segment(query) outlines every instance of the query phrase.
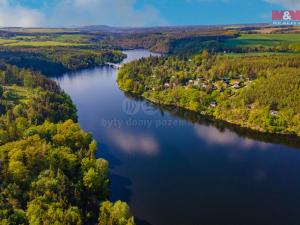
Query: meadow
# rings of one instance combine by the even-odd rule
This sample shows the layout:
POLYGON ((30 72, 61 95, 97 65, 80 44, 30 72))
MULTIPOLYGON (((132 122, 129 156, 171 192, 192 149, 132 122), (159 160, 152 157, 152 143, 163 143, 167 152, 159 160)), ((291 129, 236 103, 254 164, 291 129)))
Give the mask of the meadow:
POLYGON ((34 33, 29 35, 22 34, 9 37, 4 37, 0 38, 0 46, 9 47, 21 46, 28 47, 52 47, 50 46, 56 47, 61 46, 59 47, 68 46, 84 46, 92 44, 89 41, 91 37, 91 36, 87 35, 75 34, 46 34, 34 33))
POLYGON ((238 37, 236 38, 226 39, 224 43, 225 48, 226 47, 235 47, 239 46, 242 47, 263 46, 269 47, 278 45, 283 44, 295 44, 300 43, 300 34, 296 33, 294 34, 242 34, 238 37))

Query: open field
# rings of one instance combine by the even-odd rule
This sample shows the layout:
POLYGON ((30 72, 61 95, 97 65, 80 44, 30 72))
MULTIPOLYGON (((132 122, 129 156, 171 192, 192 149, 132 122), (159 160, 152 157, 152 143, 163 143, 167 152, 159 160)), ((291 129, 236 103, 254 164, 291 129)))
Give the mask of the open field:
POLYGON ((54 42, 55 41, 64 42, 68 41, 69 42, 88 42, 91 37, 92 39, 92 36, 90 35, 74 34, 62 34, 64 35, 60 35, 53 37, 54 42))
POLYGON ((8 44, 16 42, 15 40, 7 39, 0 38, 0 45, 3 45, 1 46, 8 44))
POLYGON ((90 44, 90 40, 92 37, 91 35, 75 34, 66 34, 50 33, 46 33, 42 34, 38 33, 25 33, 20 34, 18 33, 8 33, 11 35, 3 35, 0 39, 0 46, 11 47, 17 46, 38 47, 48 47, 55 46, 53 47, 62 46, 84 46, 90 44))
MULTIPOLYGON (((5 43, 2 45, 7 46, 27 46, 36 47, 40 47, 61 46, 82 46, 86 44, 74 43, 61 42, 55 41, 15 41, 13 42, 5 43)), ((1 46, 1 42, 0 44, 1 46)))
POLYGON ((223 44, 227 47, 246 46, 244 47, 251 46, 255 46, 259 45, 266 46, 272 46, 280 44, 289 43, 293 44, 298 43, 300 43, 300 34, 242 34, 241 36, 237 38, 227 39, 223 44))
POLYGON ((65 35, 27 35, 19 35, 7 38, 4 37, 0 38, 0 46, 4 46, 8 47, 13 46, 24 46, 39 47, 43 47, 48 46, 46 47, 55 46, 82 46, 87 45, 87 41, 89 40, 89 37, 75 34, 68 35, 64 34, 65 35))
POLYGON ((34 90, 30 89, 30 88, 18 86, 17 85, 13 85, 11 86, 3 86, 4 90, 4 92, 13 93, 14 97, 13 97, 9 99, 10 101, 26 103, 27 102, 31 99, 33 98, 34 94, 34 90), (17 98, 14 98, 15 97, 17 98))

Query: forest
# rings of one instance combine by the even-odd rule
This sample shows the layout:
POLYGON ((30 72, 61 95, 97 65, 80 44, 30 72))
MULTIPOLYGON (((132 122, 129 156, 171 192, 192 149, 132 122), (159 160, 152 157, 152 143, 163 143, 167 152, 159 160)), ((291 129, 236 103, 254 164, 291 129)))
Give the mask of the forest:
POLYGON ((61 74, 65 72, 72 71, 89 68, 97 66, 103 66, 107 62, 112 62, 117 63, 124 59, 125 55, 120 51, 115 50, 97 49, 90 49, 71 47, 61 47, 54 46, 50 47, 0 47, 0 58, 9 64, 17 66, 21 68, 28 68, 42 73, 47 76, 61 74))
POLYGON ((163 57, 152 57, 127 64, 122 67, 118 75, 118 83, 120 88, 125 91, 140 95, 151 101, 160 104, 170 105, 198 112, 204 115, 263 132, 300 135, 300 101, 298 95, 300 88, 300 77, 299 73, 300 63, 300 58, 299 54, 271 53, 229 54, 212 53, 204 50, 201 54, 197 54, 192 57, 181 57, 177 56, 163 57))
POLYGON ((77 123, 76 109, 69 96, 65 94, 55 82, 49 80, 38 72, 24 69, 1 62, 0 67, 0 187, 0 223, 4 225, 30 224, 34 225, 47 224, 77 225, 84 224, 115 225, 134 225, 134 220, 130 214, 127 204, 119 201, 115 203, 107 202, 109 194, 108 161, 96 157, 97 144, 90 134, 83 131, 77 123))

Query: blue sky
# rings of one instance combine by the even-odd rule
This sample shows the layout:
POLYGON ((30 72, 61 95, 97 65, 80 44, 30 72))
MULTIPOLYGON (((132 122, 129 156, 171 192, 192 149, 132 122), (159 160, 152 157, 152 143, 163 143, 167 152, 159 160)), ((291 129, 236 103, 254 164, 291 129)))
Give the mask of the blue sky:
POLYGON ((94 25, 129 26, 149 26, 180 25, 229 24, 247 23, 270 22, 271 18, 271 11, 274 9, 300 9, 300 0, 201 0, 0 0, 0 26, 22 26, 33 27, 42 26, 61 27, 83 25, 94 25))

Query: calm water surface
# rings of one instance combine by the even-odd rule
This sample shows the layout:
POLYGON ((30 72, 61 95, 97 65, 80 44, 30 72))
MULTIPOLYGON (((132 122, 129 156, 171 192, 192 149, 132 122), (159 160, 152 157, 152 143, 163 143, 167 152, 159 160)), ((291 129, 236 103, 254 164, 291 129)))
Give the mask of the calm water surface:
MULTIPOLYGON (((280 139, 279 144, 272 144, 269 137, 245 133, 218 123, 214 124, 200 119, 189 113, 168 109, 159 109, 144 101, 127 96, 119 90, 116 81, 117 70, 106 67, 65 74, 56 79, 64 90, 71 96, 78 109, 79 122, 83 129, 92 133, 100 144, 99 156, 104 157, 109 160, 111 167, 111 200, 121 199, 128 202, 139 224, 164 225, 300 225, 300 153, 297 149, 297 140, 280 139)), ((142 57, 148 57, 150 53, 143 50, 127 51, 128 57, 125 62, 142 57)))

